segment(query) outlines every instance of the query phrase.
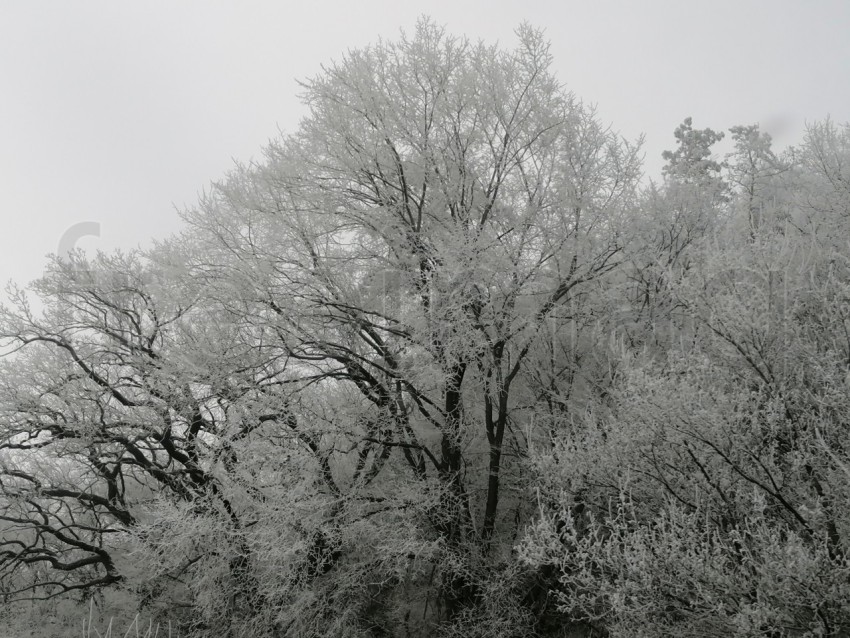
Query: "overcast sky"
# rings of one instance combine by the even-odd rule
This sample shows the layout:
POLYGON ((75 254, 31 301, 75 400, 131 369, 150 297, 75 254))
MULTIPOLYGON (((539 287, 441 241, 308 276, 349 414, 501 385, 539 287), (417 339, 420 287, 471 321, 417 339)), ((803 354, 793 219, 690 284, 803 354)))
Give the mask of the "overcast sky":
POLYGON ((0 280, 29 281, 42 273, 46 253, 59 251, 61 238, 78 223, 99 223, 99 235, 84 236, 76 245, 90 250, 145 245, 180 228, 175 209, 190 205, 207 183, 225 174, 234 159, 249 160, 278 131, 293 131, 304 113, 296 80, 315 75, 321 65, 345 51, 412 28, 423 10, 452 33, 513 46, 515 27, 524 20, 547 31, 559 78, 585 102, 597 104, 600 117, 630 139, 646 134, 647 173, 657 177, 661 167, 660 152, 673 146, 673 129, 689 115, 697 128, 727 129, 736 124, 760 123, 780 148, 800 141, 806 123, 830 115, 838 122, 850 122, 850 0, 744 0, 524 1, 432 0, 426 4, 397 0, 297 1, 55 1, 0 0, 0 207, 3 224, 0 234, 0 280))

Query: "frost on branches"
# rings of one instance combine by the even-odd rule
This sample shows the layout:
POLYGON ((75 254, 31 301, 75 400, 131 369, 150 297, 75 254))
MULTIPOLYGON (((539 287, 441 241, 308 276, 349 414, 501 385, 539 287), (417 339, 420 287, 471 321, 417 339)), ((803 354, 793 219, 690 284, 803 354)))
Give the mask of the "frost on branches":
MULTIPOLYGON (((567 615, 601 625, 614 636, 844 636, 850 629, 850 562, 847 557, 850 522, 845 505, 850 495, 848 419, 850 410, 850 247, 846 242, 850 210, 841 203, 844 193, 828 190, 850 155, 848 139, 828 123, 812 127, 801 154, 805 162, 782 169, 787 181, 774 189, 787 197, 771 201, 772 212, 781 212, 770 225, 752 224, 754 182, 741 180, 726 227, 694 245, 692 265, 667 282, 674 320, 667 323, 669 350, 622 348, 610 400, 589 406, 582 418, 565 423, 550 447, 532 453, 540 488, 541 516, 519 547, 524 563, 556 570, 559 607, 567 615), (803 193, 818 183, 821 202, 834 202, 824 216, 803 193), (818 166, 808 159, 823 151, 824 139, 842 140, 818 166), (733 215, 743 215, 744 233, 733 215)), ((732 129, 741 143, 746 129, 732 129)), ((765 182, 781 173, 761 174, 765 182)))
POLYGON ((659 636, 844 635, 848 630, 847 514, 848 312, 847 133, 829 122, 814 126, 796 153, 776 154, 757 127, 733 127, 734 152, 720 162, 711 147, 724 134, 682 123, 662 183, 641 187, 639 148, 615 135, 553 77, 548 46, 540 33, 522 26, 512 51, 453 37, 424 19, 412 35, 351 52, 302 84, 307 115, 296 131, 269 144, 261 161, 237 166, 183 213, 185 231, 148 251, 55 259, 47 275, 27 289, 15 289, 0 316, 0 590, 7 613, 33 598, 48 617, 63 600, 88 601, 130 616, 139 612, 192 636, 659 636))

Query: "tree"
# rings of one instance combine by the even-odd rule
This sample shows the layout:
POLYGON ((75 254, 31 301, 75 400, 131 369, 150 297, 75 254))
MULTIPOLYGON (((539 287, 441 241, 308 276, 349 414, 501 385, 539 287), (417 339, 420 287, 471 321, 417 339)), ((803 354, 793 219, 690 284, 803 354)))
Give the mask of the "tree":
MULTIPOLYGON (((666 351, 624 347, 612 393, 616 400, 590 409, 583 423, 558 437, 555 449, 536 452, 543 515, 523 546, 525 561, 556 569, 562 611, 601 624, 614 634, 645 636, 734 635, 844 635, 850 626, 848 601, 847 520, 839 504, 846 499, 846 419, 850 411, 845 390, 850 349, 847 339, 847 247, 836 246, 828 226, 814 218, 804 233, 772 225, 743 240, 728 228, 696 244, 698 265, 670 284, 670 291, 687 323, 666 351)), ((736 195, 747 202, 746 188, 736 195)))
POLYGON ((847 221, 850 208, 850 140, 850 124, 837 125, 829 119, 808 125, 804 142, 796 155, 798 166, 797 181, 795 185, 795 214, 792 218, 796 226, 805 233, 816 233, 822 237, 831 237, 836 246, 846 246, 847 221))
POLYGON ((617 266, 623 245, 619 229, 637 177, 636 151, 606 131, 550 76, 548 49, 537 32, 521 29, 519 49, 511 53, 450 38, 431 23, 422 22, 414 38, 353 53, 304 86, 311 112, 297 135, 271 146, 265 163, 238 171, 188 216, 205 262, 211 252, 227 263, 221 285, 231 290, 236 275, 249 308, 238 311, 276 339, 268 342, 279 349, 292 401, 310 389, 346 386, 360 393, 363 429, 335 426, 323 442, 333 474, 345 463, 333 437, 344 437, 356 461, 337 487, 343 500, 383 492, 382 474, 403 471, 413 493, 436 489, 440 498, 424 522, 429 535, 444 546, 438 597, 448 620, 475 602, 489 562, 508 550, 509 526, 499 532, 505 488, 521 520, 525 517, 514 467, 505 467, 505 453, 524 455, 522 438, 513 430, 526 389, 526 367, 546 324, 575 295, 617 266))
POLYGON ((724 137, 711 129, 693 130, 691 117, 687 119, 673 131, 678 147, 662 154, 667 161, 663 169, 665 178, 662 184, 651 182, 642 192, 632 220, 632 241, 629 252, 629 268, 624 272, 627 281, 621 285, 620 296, 628 302, 620 305, 616 326, 632 349, 647 346, 665 352, 682 331, 681 316, 677 316, 678 303, 672 292, 673 285, 692 268, 699 268, 699 251, 695 248, 707 238, 713 236, 727 221, 727 203, 728 185, 722 173, 723 166, 714 159, 712 146, 724 137))
MULTIPOLYGON (((6 314, 3 334, 23 350, 9 362, 12 380, 34 346, 52 353, 41 361, 63 381, 38 380, 34 405, 49 393, 80 413, 74 429, 64 425, 65 407, 43 420, 21 403, 4 423, 7 448, 29 436, 43 455, 57 457, 72 437, 73 494, 33 489, 30 507, 48 497, 96 510, 98 526, 88 526, 111 560, 122 552, 107 541, 112 533, 134 545, 148 601, 165 594, 190 606, 195 630, 342 636, 347 631, 416 632, 410 614, 426 620, 421 632, 468 633, 475 624, 495 622, 507 633, 529 630, 531 603, 499 581, 518 568, 509 558, 513 540, 531 516, 524 465, 529 437, 547 439, 549 430, 520 428, 547 395, 540 390, 540 363, 556 324, 592 325, 591 306, 580 304, 623 262, 624 232, 639 172, 638 149, 612 134, 551 75, 549 49, 539 32, 522 26, 513 52, 452 37, 424 19, 413 36, 352 52, 303 85, 309 113, 296 133, 269 145, 264 162, 236 168, 185 214, 188 230, 147 257, 107 258, 57 269, 40 284, 49 312, 38 320, 22 304, 6 314), (487 604, 490 595, 511 603, 487 604)), ((104 584, 72 568, 68 576, 82 589, 104 584)), ((549 357, 549 382, 557 378, 564 360, 549 357)), ((31 510, 20 524, 37 531, 39 515, 31 510)), ((100 570, 116 581, 124 574, 103 560, 100 570)), ((19 487, 8 488, 5 502, 12 508, 19 487)), ((8 560, 29 560, 16 549, 8 560)), ((44 588, 35 578, 26 587, 44 588)))
POLYGON ((730 131, 735 144, 734 151, 727 156, 731 182, 738 186, 741 190, 738 200, 745 212, 750 238, 754 239, 766 217, 775 219, 781 212, 776 209, 783 200, 781 188, 776 178, 791 169, 789 164, 776 156, 771 148, 772 141, 770 135, 760 132, 758 125, 732 127, 730 131))
POLYGON ((850 254, 846 240, 847 132, 829 122, 813 125, 801 148, 776 156, 758 127, 733 127, 734 150, 722 164, 711 153, 722 134, 681 124, 661 182, 639 190, 639 148, 611 132, 553 77, 548 46, 538 31, 521 26, 513 51, 452 37, 424 19, 412 35, 351 52, 302 85, 308 113, 298 130, 269 144, 261 161, 238 165, 183 213, 186 229, 148 251, 54 259, 46 275, 0 311, 0 592, 6 605, 28 599, 123 597, 191 636, 539 636, 571 634, 645 636, 843 636, 850 630, 847 497, 850 487, 848 373, 850 366, 850 254))
POLYGON ((692 118, 688 117, 673 131, 677 141, 677 148, 673 151, 663 151, 662 156, 667 162, 663 169, 664 175, 674 180, 706 186, 719 179, 722 165, 712 158, 711 147, 724 138, 725 134, 708 128, 704 129, 694 129, 692 125, 692 118))

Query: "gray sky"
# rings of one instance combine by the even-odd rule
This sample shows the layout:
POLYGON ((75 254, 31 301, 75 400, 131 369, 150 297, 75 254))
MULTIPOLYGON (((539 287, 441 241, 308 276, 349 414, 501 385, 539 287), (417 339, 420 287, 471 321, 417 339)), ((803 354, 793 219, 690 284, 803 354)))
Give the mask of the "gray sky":
POLYGON ((297 1, 46 1, 0 0, 0 203, 3 225, 0 237, 0 280, 27 281, 41 275, 47 253, 58 252, 63 234, 81 221, 99 223, 99 235, 83 236, 76 245, 92 250, 147 245, 152 237, 163 237, 180 227, 175 208, 191 204, 206 183, 222 176, 236 159, 249 160, 276 131, 294 131, 302 114, 296 80, 317 74, 320 64, 381 37, 395 38, 401 28, 411 31, 423 10, 452 33, 513 45, 513 31, 523 19, 547 30, 559 78, 585 102, 597 104, 599 116, 630 139, 646 133, 647 174, 657 178, 661 168, 660 152, 673 146, 673 130, 686 116, 694 116, 694 126, 726 129, 737 124, 760 123, 780 148, 800 141, 805 123, 831 115, 836 122, 850 122, 850 0, 760 0, 524 1, 434 0, 426 4, 393 0, 297 1))

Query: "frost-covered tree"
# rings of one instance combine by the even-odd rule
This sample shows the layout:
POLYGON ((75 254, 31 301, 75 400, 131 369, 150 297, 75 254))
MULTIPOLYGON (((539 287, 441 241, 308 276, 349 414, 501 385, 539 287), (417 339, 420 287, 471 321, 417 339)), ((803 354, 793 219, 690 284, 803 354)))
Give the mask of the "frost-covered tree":
MULTIPOLYGON (((849 521, 843 506, 848 490, 846 421, 850 412, 847 381, 850 364, 847 305, 850 256, 846 246, 835 245, 830 218, 814 218, 803 231, 785 226, 762 227, 748 237, 724 228, 694 245, 697 264, 668 286, 681 320, 666 351, 624 345, 610 401, 590 408, 582 422, 557 437, 555 447, 536 452, 543 517, 522 546, 523 557, 531 564, 556 569, 562 611, 599 624, 614 635, 645 636, 845 635, 850 628, 848 543, 849 521)), ((801 181, 820 178, 820 167, 801 181)), ((841 196, 824 188, 824 199, 841 196)), ((735 195, 749 202, 745 188, 735 195)))
POLYGON ((848 633, 850 441, 846 433, 850 361, 845 128, 815 123, 801 147, 777 156, 756 126, 731 128, 735 148, 722 164, 712 152, 722 133, 680 124, 660 182, 640 189, 638 149, 611 132, 553 76, 548 45, 538 31, 521 26, 513 50, 455 38, 425 19, 411 35, 350 52, 302 84, 307 114, 297 130, 270 143, 259 161, 238 165, 184 212, 185 230, 149 251, 54 260, 44 277, 0 311, 0 608, 33 598, 128 602, 193 636, 769 636, 840 636, 848 633))
POLYGON ((736 202, 746 221, 749 236, 753 240, 763 225, 770 224, 775 228, 779 227, 787 215, 787 192, 780 177, 791 169, 792 162, 787 158, 777 157, 772 149, 772 141, 770 135, 760 131, 758 125, 732 127, 730 131, 734 144, 734 150, 728 154, 726 160, 729 173, 729 181, 739 189, 736 202))
MULTIPOLYGON (((530 428, 537 405, 551 405, 566 364, 592 347, 592 338, 565 349, 560 328, 593 326, 594 294, 623 261, 639 168, 637 149, 612 133, 553 77, 548 47, 539 32, 522 26, 513 51, 452 37, 425 19, 412 35, 351 52, 303 85, 308 114, 297 131, 270 144, 262 161, 235 169, 184 214, 189 228, 142 263, 108 261, 55 271, 39 285, 49 309, 43 319, 21 306, 7 312, 2 333, 20 352, 9 361, 8 382, 38 363, 28 403, 12 402, 3 423, 9 464, 32 468, 28 477, 9 478, 4 505, 37 508, 53 497, 60 527, 65 508, 89 509, 100 523, 86 527, 90 546, 105 554, 90 577, 69 568, 73 586, 97 587, 96 575, 128 579, 115 560, 130 546, 146 604, 167 598, 186 606, 196 632, 241 630, 251 635, 464 634, 486 625, 509 635, 533 630, 535 604, 520 591, 528 575, 511 558, 512 544, 535 514, 524 462, 530 439, 549 439, 549 420, 530 428), (62 456, 61 494, 47 491, 37 460, 62 456), (162 281, 145 273, 177 264, 162 281), (67 427, 65 405, 80 412, 67 427), (33 411, 55 402, 49 417, 33 411)), ((43 535, 34 508, 20 519, 34 539, 29 546, 12 543, 8 564, 28 564, 35 550, 81 555, 65 537, 43 535)), ((44 590, 46 583, 35 575, 24 586, 44 590)))
POLYGON ((850 215, 850 127, 847 123, 840 125, 827 118, 826 120, 808 125, 804 142, 794 155, 798 163, 796 175, 798 179, 794 189, 796 208, 792 218, 795 226, 804 233, 816 233, 822 237, 829 236, 836 247, 845 247, 850 215))
MULTIPOLYGON (((333 393, 345 393, 348 408, 334 411, 319 446, 339 501, 405 499, 399 506, 436 499, 420 516, 404 517, 417 528, 418 542, 436 543, 440 551, 423 559, 434 571, 433 590, 419 591, 406 609, 436 605, 426 618, 458 620, 478 605, 493 566, 507 557, 512 539, 528 517, 520 462, 528 444, 520 426, 530 412, 529 370, 536 371, 538 346, 549 338, 551 321, 575 321, 564 309, 620 263, 625 239, 621 232, 638 173, 636 150, 610 133, 551 76, 548 48, 536 31, 520 29, 518 49, 509 51, 452 38, 430 23, 422 21, 413 37, 351 53, 303 86, 310 113, 297 133, 270 145, 264 162, 238 170, 187 216, 199 259, 192 268, 224 290, 238 289, 244 307, 237 309, 280 357, 279 382, 289 403, 325 401, 333 393)), ((339 552, 328 570, 371 570, 351 547, 339 552)), ((326 525, 341 529, 344 509, 328 508, 326 525)))

